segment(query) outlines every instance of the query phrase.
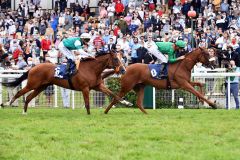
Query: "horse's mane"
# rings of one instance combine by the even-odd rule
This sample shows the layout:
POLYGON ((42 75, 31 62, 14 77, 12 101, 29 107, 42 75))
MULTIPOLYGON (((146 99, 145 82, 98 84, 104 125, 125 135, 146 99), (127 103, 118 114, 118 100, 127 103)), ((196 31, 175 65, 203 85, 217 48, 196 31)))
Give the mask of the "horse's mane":
MULTIPOLYGON (((93 61, 94 59, 90 57, 89 58, 87 57, 88 58, 83 58, 82 57, 81 62, 84 62, 93 61)), ((94 57, 97 58, 110 54, 111 53, 100 53, 102 54, 98 54, 94 57)))
POLYGON ((185 54, 185 56, 188 56, 192 53, 201 48, 197 48, 193 50, 192 51, 185 54))
POLYGON ((103 56, 110 54, 109 52, 100 52, 98 53, 97 53, 95 57, 97 58, 103 56))

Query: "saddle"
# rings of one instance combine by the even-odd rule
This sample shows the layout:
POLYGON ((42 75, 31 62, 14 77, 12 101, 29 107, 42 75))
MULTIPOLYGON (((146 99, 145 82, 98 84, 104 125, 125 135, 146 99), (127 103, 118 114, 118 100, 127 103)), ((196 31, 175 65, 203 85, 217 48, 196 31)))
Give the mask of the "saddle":
POLYGON ((168 64, 149 64, 148 66, 152 77, 155 79, 159 79, 159 80, 163 79, 167 79, 168 75, 168 64))
MULTIPOLYGON (((55 73, 54 77, 56 78, 68 80, 70 78, 68 74, 66 72, 66 66, 68 65, 64 64, 59 64, 61 65, 57 65, 55 69, 55 73)), ((95 58, 93 57, 88 57, 84 58, 80 59, 82 60, 77 60, 76 59, 75 64, 73 63, 70 67, 70 68, 72 71, 75 67, 74 65, 76 65, 76 73, 75 71, 76 74, 78 70, 80 65, 79 65, 82 61, 86 61, 95 60, 95 58)))

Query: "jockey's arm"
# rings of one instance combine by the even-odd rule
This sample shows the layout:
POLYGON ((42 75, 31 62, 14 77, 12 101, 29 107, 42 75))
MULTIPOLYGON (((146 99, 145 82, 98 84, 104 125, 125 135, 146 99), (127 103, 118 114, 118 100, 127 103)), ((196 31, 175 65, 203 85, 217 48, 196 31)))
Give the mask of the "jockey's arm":
POLYGON ((93 55, 87 52, 86 52, 82 49, 78 49, 76 52, 79 57, 81 58, 94 57, 93 55))

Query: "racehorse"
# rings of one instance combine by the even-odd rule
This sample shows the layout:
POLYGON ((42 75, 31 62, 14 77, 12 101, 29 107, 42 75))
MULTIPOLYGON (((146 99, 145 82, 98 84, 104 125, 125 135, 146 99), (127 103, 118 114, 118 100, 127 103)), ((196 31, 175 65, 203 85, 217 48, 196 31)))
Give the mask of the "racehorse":
POLYGON ((79 64, 79 68, 77 72, 71 79, 72 84, 70 84, 68 80, 56 78, 54 77, 56 65, 51 63, 44 63, 37 65, 26 72, 19 78, 12 82, 7 83, 3 83, 3 85, 11 87, 15 87, 19 85, 23 80, 28 79, 27 84, 24 88, 17 92, 17 93, 10 102, 10 106, 17 98, 32 90, 34 91, 27 96, 24 106, 23 114, 27 112, 28 103, 41 92, 47 88, 48 86, 54 84, 66 88, 73 89, 78 91, 82 91, 87 112, 87 114, 90 114, 89 93, 91 89, 97 90, 102 92, 117 99, 116 95, 112 93, 109 89, 104 86, 101 75, 104 70, 108 68, 113 68, 115 73, 125 73, 125 68, 122 64, 117 54, 112 52, 107 54, 96 56, 96 60, 89 60, 83 61, 79 64))
MULTIPOLYGON (((118 92, 118 97, 121 98, 128 93, 132 88, 137 94, 137 105, 140 110, 144 113, 146 113, 142 105, 143 101, 144 93, 144 88, 147 84, 153 86, 158 89, 177 89, 181 88, 192 93, 200 99, 208 103, 212 108, 216 109, 216 104, 205 98, 202 93, 202 88, 202 84, 198 82, 191 82, 190 77, 191 79, 191 73, 192 69, 197 62, 201 62, 205 65, 212 65, 209 61, 209 54, 206 48, 199 48, 191 52, 186 54, 184 59, 175 63, 168 65, 168 79, 159 80, 152 78, 150 72, 149 68, 147 64, 136 63, 131 65, 126 68, 126 72, 121 78, 121 89, 119 93, 118 92), (195 90, 194 86, 200 87, 201 93, 195 90)), ((106 108, 105 113, 107 114, 111 107, 119 101, 117 99, 113 99, 109 106, 106 108)))

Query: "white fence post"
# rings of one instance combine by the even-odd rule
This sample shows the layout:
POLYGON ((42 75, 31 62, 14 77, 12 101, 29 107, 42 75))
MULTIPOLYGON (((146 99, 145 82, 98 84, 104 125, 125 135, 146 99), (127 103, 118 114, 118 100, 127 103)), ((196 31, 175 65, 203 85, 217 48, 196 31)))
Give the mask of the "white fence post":
POLYGON ((75 107, 75 103, 74 98, 75 100, 74 95, 74 91, 72 89, 72 108, 74 111, 75 107))
MULTIPOLYGON (((0 104, 2 104, 3 103, 2 98, 3 100, 2 96, 3 96, 2 92, 3 92, 2 88, 2 84, 1 81, 2 83, 2 78, 0 78, 0 104)), ((0 106, 0 108, 1 108, 1 107, 0 106)))
POLYGON ((228 92, 227 90, 228 94, 227 92, 228 96, 228 100, 227 98, 228 104, 228 110, 232 109, 231 108, 231 101, 230 103, 231 98, 230 87, 230 75, 228 78, 228 92))
POLYGON ((153 110, 157 109, 156 108, 156 99, 155 95, 156 91, 155 93, 155 87, 153 87, 153 110))
POLYGON ((175 91, 176 90, 172 89, 172 97, 171 101, 172 99, 172 104, 174 104, 175 98, 175 91))
POLYGON ((58 107, 58 102, 57 104, 58 98, 58 94, 57 90, 58 88, 55 84, 54 86, 54 91, 55 93, 54 94, 55 98, 54 96, 55 101, 53 102, 55 102, 54 107, 58 107))

